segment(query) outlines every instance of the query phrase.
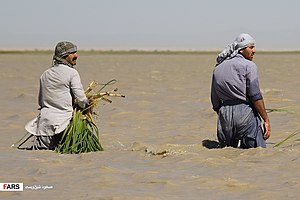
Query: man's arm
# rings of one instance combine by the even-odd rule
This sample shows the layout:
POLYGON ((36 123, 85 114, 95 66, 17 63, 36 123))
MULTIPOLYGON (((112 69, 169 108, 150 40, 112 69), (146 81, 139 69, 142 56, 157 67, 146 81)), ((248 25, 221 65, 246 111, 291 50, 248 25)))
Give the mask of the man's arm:
POLYGON ((88 106, 89 102, 85 94, 81 81, 79 73, 75 70, 74 69, 74 73, 71 79, 71 84, 70 86, 73 94, 76 100, 77 105, 81 108, 86 108, 88 106))
POLYGON ((212 106, 214 111, 218 113, 219 110, 221 106, 221 101, 218 96, 216 90, 216 85, 214 76, 214 74, 212 78, 211 89, 211 100, 212 106))
POLYGON ((255 108, 260 115, 264 121, 264 129, 265 127, 264 139, 266 140, 270 137, 271 131, 270 123, 265 107, 263 99, 258 99, 260 100, 252 101, 252 102, 255 108))

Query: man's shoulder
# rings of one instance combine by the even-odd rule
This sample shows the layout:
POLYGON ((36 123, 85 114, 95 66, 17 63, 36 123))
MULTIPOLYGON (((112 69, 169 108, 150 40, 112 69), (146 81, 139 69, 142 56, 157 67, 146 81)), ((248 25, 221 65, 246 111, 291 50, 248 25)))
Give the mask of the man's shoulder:
POLYGON ((54 65, 50 68, 53 68, 53 70, 57 70, 61 71, 70 72, 77 73, 77 70, 74 68, 64 64, 58 64, 54 65))
POLYGON ((239 62, 247 66, 249 66, 252 67, 250 66, 256 67, 256 64, 252 61, 245 58, 241 55, 238 54, 235 58, 232 59, 234 59, 233 62, 239 62))
POLYGON ((69 76, 69 75, 73 76, 78 74, 78 71, 76 69, 72 68, 67 65, 61 64, 58 64, 54 65, 44 71, 42 75, 43 76, 47 75, 51 76, 55 75, 54 76, 60 75, 61 76, 69 76))
POLYGON ((69 66, 69 65, 61 63, 53 65, 53 67, 60 67, 67 68, 73 70, 75 70, 75 68, 69 66))

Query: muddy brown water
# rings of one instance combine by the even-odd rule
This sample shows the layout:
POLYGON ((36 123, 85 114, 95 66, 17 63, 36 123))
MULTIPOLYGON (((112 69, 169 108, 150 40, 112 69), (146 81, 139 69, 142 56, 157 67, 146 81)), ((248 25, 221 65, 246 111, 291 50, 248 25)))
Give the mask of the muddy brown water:
POLYGON ((258 148, 246 150, 230 148, 220 149, 210 149, 203 146, 203 142, 213 145, 216 140, 216 114, 211 110, 210 97, 210 89, 211 75, 215 61, 215 54, 83 54, 79 54, 77 67, 85 88, 92 79, 103 84, 114 78, 119 81, 106 89, 110 90, 116 87, 126 98, 109 98, 114 102, 110 104, 102 102, 99 106, 96 122, 100 130, 101 143, 106 151, 76 155, 65 155, 49 151, 21 151, 10 146, 25 134, 24 125, 37 115, 37 97, 39 76, 51 63, 52 54, 0 54, 1 123, 0 132, 1 139, 0 146, 0 182, 24 182, 24 192, 0 192, 1 199, 134 199, 284 199, 297 199, 300 194, 300 168, 300 154, 299 137, 295 136, 276 149, 272 146, 300 128, 299 118, 300 108, 299 81, 300 73, 300 53, 257 53, 254 60, 258 66, 260 85, 267 108, 277 109, 284 108, 283 112, 268 113, 271 121, 272 134, 265 149, 258 148))

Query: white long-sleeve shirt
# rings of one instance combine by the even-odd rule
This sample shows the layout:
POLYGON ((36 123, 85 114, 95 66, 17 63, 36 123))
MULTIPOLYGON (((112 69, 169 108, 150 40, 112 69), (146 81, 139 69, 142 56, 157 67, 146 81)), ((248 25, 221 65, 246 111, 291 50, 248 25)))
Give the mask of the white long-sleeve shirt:
POLYGON ((63 64, 57 64, 48 69, 41 75, 40 80, 40 89, 38 99, 39 108, 40 112, 37 117, 26 124, 25 129, 30 133, 34 135, 41 136, 51 136, 57 134, 61 132, 66 128, 69 123, 72 116, 73 108, 73 98, 75 98, 81 107, 84 107, 88 102, 87 98, 86 98, 79 74, 76 69, 63 64))

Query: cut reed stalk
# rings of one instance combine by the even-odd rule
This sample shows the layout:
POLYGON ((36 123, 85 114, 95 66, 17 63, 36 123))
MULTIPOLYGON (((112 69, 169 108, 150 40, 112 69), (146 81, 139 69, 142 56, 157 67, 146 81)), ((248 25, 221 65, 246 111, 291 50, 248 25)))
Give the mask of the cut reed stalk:
POLYGON ((284 113, 295 114, 300 114, 294 110, 291 109, 292 106, 287 106, 289 107, 275 108, 266 109, 267 113, 276 112, 284 113))
POLYGON ((99 84, 94 81, 91 82, 85 92, 86 95, 89 101, 89 106, 84 109, 75 108, 73 114, 72 118, 69 124, 65 130, 62 137, 60 143, 55 151, 63 154, 74 154, 92 152, 99 151, 103 151, 100 141, 99 136, 99 132, 98 128, 94 122, 93 117, 93 109, 97 106, 99 101, 102 100, 106 101, 110 103, 113 102, 107 97, 126 97, 123 95, 114 93, 117 89, 107 92, 100 92, 108 85, 114 84, 117 80, 112 80, 102 86, 97 92, 94 92, 96 88, 99 84))
POLYGON ((274 145, 274 147, 278 147, 284 143, 291 138, 299 134, 300 133, 300 129, 298 130, 297 130, 289 135, 283 140, 274 145))

